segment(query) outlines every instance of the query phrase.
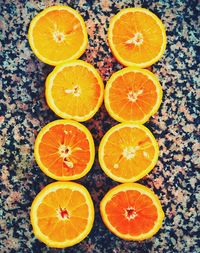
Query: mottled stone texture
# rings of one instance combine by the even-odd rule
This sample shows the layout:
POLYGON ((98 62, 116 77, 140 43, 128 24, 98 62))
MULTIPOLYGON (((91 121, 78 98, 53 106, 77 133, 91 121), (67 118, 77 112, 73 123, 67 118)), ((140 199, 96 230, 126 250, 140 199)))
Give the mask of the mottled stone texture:
MULTIPOLYGON (((0 253, 54 253, 58 252, 81 253, 131 253, 135 252, 176 253, 195 253, 200 252, 200 243, 197 233, 199 228, 198 211, 198 168, 199 146, 197 138, 198 126, 198 96, 197 89, 198 73, 197 56, 199 39, 198 24, 199 7, 197 1, 191 0, 162 1, 142 0, 133 1, 105 0, 55 1, 51 0, 39 1, 1 0, 0 22, 1 30, 1 64, 3 68, 0 92, 0 112, 1 198, 1 218, 0 253), (108 46, 107 33, 110 17, 125 7, 140 6, 148 8, 160 17, 166 26, 168 42, 166 51, 162 59, 153 66, 152 70, 159 79, 163 88, 164 94, 163 101, 159 112, 146 123, 157 139, 160 147, 160 155, 158 163, 148 176, 138 181, 154 190, 161 200, 166 216, 161 230, 151 239, 141 242, 130 242, 121 240, 109 232, 102 222, 99 212, 99 203, 105 193, 117 183, 105 176, 100 167, 97 158, 91 171, 85 177, 77 181, 88 187, 94 201, 96 214, 94 226, 89 236, 79 244, 69 249, 50 249, 34 237, 29 216, 30 206, 35 196, 44 186, 53 181, 42 173, 35 161, 33 154, 33 145, 38 131, 47 123, 57 118, 47 106, 44 95, 44 82, 46 77, 53 68, 39 61, 30 49, 27 39, 28 26, 32 18, 44 8, 56 4, 67 4, 80 12, 86 23, 89 36, 89 45, 82 59, 94 65, 99 71, 105 83, 112 73, 122 68, 113 57, 108 46)), ((96 153, 100 141, 103 135, 109 128, 117 123, 109 117, 103 105, 94 118, 85 123, 94 136, 96 147, 96 153)))

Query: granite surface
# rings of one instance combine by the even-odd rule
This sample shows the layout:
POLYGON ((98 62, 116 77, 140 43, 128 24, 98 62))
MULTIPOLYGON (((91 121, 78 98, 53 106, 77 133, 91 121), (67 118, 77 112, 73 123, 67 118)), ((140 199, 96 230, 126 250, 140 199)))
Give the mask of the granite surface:
MULTIPOLYGON (((0 253, 52 253, 61 252, 80 253, 84 252, 93 253, 128 253, 137 252, 196 253, 200 252, 200 240, 198 235, 199 225, 199 173, 198 169, 199 157, 198 131, 199 127, 198 115, 199 109, 197 101, 198 97, 197 89, 198 81, 198 62, 197 52, 199 44, 198 19, 200 7, 195 0, 170 0, 164 1, 140 0, 134 1, 126 0, 98 1, 94 0, 56 1, 51 0, 41 1, 0 0, 1 54, 2 80, 0 84, 0 157, 1 179, 1 199, 0 220, 1 224, 0 243, 0 253), (121 240, 109 232, 102 222, 99 212, 99 203, 105 193, 117 183, 105 176, 100 167, 97 158, 91 171, 85 177, 78 181, 88 188, 94 201, 96 214, 94 226, 89 236, 79 244, 71 248, 61 250, 57 249, 50 249, 34 237, 29 216, 30 206, 35 196, 42 188, 53 180, 44 175, 37 165, 33 155, 33 147, 36 135, 45 124, 57 118, 47 105, 44 96, 44 80, 53 67, 40 62, 30 49, 27 39, 27 31, 31 19, 44 8, 56 4, 67 4, 80 12, 86 23, 89 36, 89 45, 82 59, 94 65, 99 71, 105 83, 112 73, 122 68, 113 57, 108 46, 107 33, 110 17, 125 7, 140 6, 148 8, 160 17, 166 26, 168 42, 166 51, 162 59, 153 66, 152 70, 160 80, 164 93, 163 101, 159 112, 146 123, 157 139, 160 147, 160 155, 158 163, 150 173, 139 182, 151 188, 160 198, 166 217, 160 231, 151 239, 141 242, 130 242, 121 240)), ((109 128, 117 123, 109 117, 103 105, 94 118, 84 123, 91 131, 95 140, 96 150, 103 135, 109 128)))

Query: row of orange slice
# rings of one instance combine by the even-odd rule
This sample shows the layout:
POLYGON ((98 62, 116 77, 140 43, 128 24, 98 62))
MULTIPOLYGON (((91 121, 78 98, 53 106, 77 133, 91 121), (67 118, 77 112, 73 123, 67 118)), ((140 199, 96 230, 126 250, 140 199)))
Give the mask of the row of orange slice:
MULTIPOLYGON (((79 184, 72 182, 54 182, 43 188, 33 201, 31 209, 31 223, 32 223, 35 235, 43 242, 50 247, 63 248, 72 246, 83 240, 90 232, 92 228, 94 220, 94 207, 92 199, 89 193, 85 187, 79 184)), ((159 199, 153 192, 146 187, 135 183, 127 183, 116 186, 105 195, 100 204, 100 212, 105 225, 116 235, 127 240, 143 240, 152 237, 161 227, 164 215, 159 199)))
MULTIPOLYGON (((93 137, 87 128, 81 124, 77 122, 69 120, 56 120, 46 125, 39 133, 36 139, 34 153, 37 163, 45 174, 54 179, 63 181, 66 180, 73 180, 78 179, 86 175, 92 167, 94 161, 95 151, 93 137)), ((101 141, 99 148, 99 161, 102 168, 107 175, 114 180, 120 182, 134 182, 145 176, 155 165, 158 159, 159 148, 155 139, 151 132, 144 126, 140 124, 126 123, 121 123, 111 128, 104 136, 101 141)))
MULTIPOLYGON (((31 47, 38 58, 48 64, 56 66, 46 81, 46 99, 49 106, 57 115, 65 119, 52 122, 45 126, 40 132, 37 137, 34 151, 36 160, 41 169, 49 176, 58 180, 73 180, 84 176, 91 168, 94 161, 94 144, 92 136, 87 128, 71 119, 78 121, 84 121, 90 119, 98 110, 104 98, 106 108, 111 116, 119 122, 125 122, 110 129, 102 139, 99 149, 99 160, 102 168, 107 175, 118 182, 134 182, 148 173, 156 164, 158 157, 158 146, 156 140, 148 129, 137 123, 145 123, 159 108, 162 98, 162 89, 156 77, 148 70, 138 69, 149 66, 158 60, 164 52, 166 44, 166 37, 164 28, 160 20, 151 12, 142 8, 131 8, 123 10, 112 18, 108 33, 108 38, 110 47, 117 60, 126 66, 131 66, 113 74, 107 83, 105 91, 101 77, 92 65, 76 59, 84 53, 88 42, 86 27, 82 18, 75 10, 66 6, 54 6, 46 9, 36 16, 31 23, 28 36, 31 47), (152 32, 156 35, 151 37, 152 32)), ((94 219, 94 209, 92 200, 87 190, 81 185, 70 182, 58 182, 49 185, 40 192, 33 202, 31 209, 31 221, 35 235, 49 246, 61 248, 71 246, 83 240, 91 230, 94 219)), ((159 201, 155 194, 147 188, 138 184, 128 183, 117 186, 109 191, 101 202, 100 209, 103 221, 112 232, 123 239, 132 240, 142 240, 150 237, 157 232, 161 226, 164 215, 159 201)))
POLYGON ((49 75, 46 80, 46 99, 49 106, 59 117, 66 119, 72 119, 78 121, 85 121, 93 117, 100 107, 104 98, 105 106, 111 117, 120 122, 125 122, 129 121, 137 123, 144 123, 149 120, 149 118, 157 112, 162 100, 162 89, 158 80, 154 74, 147 70, 134 67, 128 67, 118 71, 111 76, 106 85, 105 92, 103 82, 98 72, 92 65, 80 60, 75 60, 58 65, 49 75))
MULTIPOLYGON (((125 66, 135 66, 143 68, 150 66, 161 58, 166 48, 166 34, 164 26, 159 18, 150 11, 144 8, 128 8, 122 10, 111 19, 108 31, 108 42, 113 53, 117 60, 125 66)), ((88 44, 88 38, 86 26, 82 17, 77 11, 67 6, 53 6, 48 8, 47 8, 34 17, 30 25, 28 33, 28 37, 31 48, 40 60, 48 64, 55 66, 66 61, 78 59, 85 51, 88 44)))

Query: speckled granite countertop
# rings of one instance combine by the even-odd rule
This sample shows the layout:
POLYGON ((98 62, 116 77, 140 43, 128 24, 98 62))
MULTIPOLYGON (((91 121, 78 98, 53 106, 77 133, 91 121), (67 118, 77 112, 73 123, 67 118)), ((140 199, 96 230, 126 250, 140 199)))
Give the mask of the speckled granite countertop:
MULTIPOLYGON (((198 236, 199 219, 198 201, 199 197, 198 186, 198 169, 199 145, 197 139, 198 124, 197 91, 198 73, 197 69, 198 23, 198 10, 197 1, 193 0, 160 1, 144 0, 132 1, 128 0, 98 1, 84 0, 76 1, 58 1, 48 0, 44 1, 24 0, 6 1, 1 0, 0 25, 2 29, 1 36, 1 64, 3 68, 2 81, 0 89, 0 116, 1 194, 1 220, 0 253, 7 253, 50 253, 61 252, 80 253, 84 252, 93 253, 127 253, 138 252, 195 253, 200 252, 200 240, 198 236), (162 229, 151 239, 141 242, 130 242, 121 240, 109 232, 102 222, 99 212, 99 203, 105 193, 117 183, 105 176, 101 169, 97 160, 89 174, 78 181, 87 187, 91 193, 95 204, 96 217, 94 226, 89 236, 79 244, 71 248, 61 250, 48 248, 34 237, 30 223, 29 212, 32 201, 36 195, 44 186, 53 181, 42 173, 35 161, 33 155, 33 145, 38 131, 47 123, 57 118, 47 105, 44 96, 44 80, 52 68, 38 60, 30 49, 27 39, 27 32, 30 21, 37 13, 46 7, 56 4, 67 4, 80 11, 87 25, 89 36, 89 45, 82 59, 94 65, 100 72, 105 83, 112 73, 122 68, 116 61, 109 50, 107 40, 107 30, 110 18, 122 8, 134 6, 142 6, 151 10, 159 16, 166 26, 168 40, 167 49, 163 58, 153 66, 152 71, 158 76, 163 88, 164 94, 162 105, 158 113, 146 124, 151 130, 159 142, 160 152, 159 160, 153 171, 139 182, 151 188, 160 197, 166 216, 162 229)), ((112 126, 117 123, 108 116, 103 105, 94 118, 84 124, 89 128, 93 135, 97 148, 104 133, 112 126)))

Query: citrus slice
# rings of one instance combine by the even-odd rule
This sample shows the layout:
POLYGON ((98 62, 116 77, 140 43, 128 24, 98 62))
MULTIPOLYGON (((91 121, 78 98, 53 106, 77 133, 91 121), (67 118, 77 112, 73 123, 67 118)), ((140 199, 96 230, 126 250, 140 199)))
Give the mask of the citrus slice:
POLYGON ((108 31, 108 39, 111 50, 118 61, 122 64, 126 66, 137 66, 143 68, 150 66, 159 60, 162 56, 165 50, 166 46, 166 34, 164 26, 161 20, 154 14, 148 10, 144 8, 128 8, 122 10, 118 13, 111 19, 108 31))
POLYGON ((102 103, 103 99, 104 86, 101 78, 96 69, 91 65, 81 60, 77 60, 65 63, 64 63, 54 68, 54 69, 49 75, 46 81, 46 99, 49 106, 56 114, 62 118, 73 119, 79 121, 85 121, 93 117, 93 116, 98 110, 102 103))
POLYGON ((90 195, 86 188, 79 184, 72 182, 56 182, 48 185, 41 190, 36 197, 32 203, 30 215, 34 233, 36 237, 47 245, 51 247, 62 248, 69 247, 78 243, 84 239, 90 232, 92 228, 94 220, 94 208, 92 200, 90 195))
POLYGON ((135 183, 126 183, 117 186, 110 190, 104 197, 100 204, 100 209, 102 218, 105 224, 109 230, 119 237, 126 240, 142 240, 147 239, 153 236, 160 228, 162 224, 164 217, 164 213, 162 207, 158 198, 150 189, 142 185, 135 183))
POLYGON ((46 63, 54 66, 59 64, 65 61, 77 59, 83 54, 86 48, 88 43, 88 39, 86 27, 83 19, 79 13, 75 10, 67 6, 53 6, 47 8, 34 17, 30 24, 28 35, 28 39, 31 47, 36 56, 42 61, 46 63))
POLYGON ((101 167, 106 174, 111 178, 116 181, 121 182, 135 182, 143 177, 152 170, 156 163, 158 159, 159 150, 158 145, 154 137, 150 131, 144 126, 139 124, 127 123, 121 123, 111 128, 104 136, 101 141, 99 148, 99 160, 101 167))
POLYGON ((94 143, 92 136, 88 129, 80 123, 74 121, 64 120, 56 120, 46 125, 39 133, 36 139, 35 143, 34 152, 35 158, 39 166, 45 174, 54 179, 59 180, 74 180, 82 177, 88 173, 91 168, 94 161, 95 152, 94 143))
POLYGON ((162 101, 162 89, 160 84, 158 80, 154 74, 147 70, 143 69, 139 69, 135 67, 128 67, 114 73, 108 81, 106 86, 104 98, 106 108, 110 115, 116 120, 120 122, 129 121, 137 123, 144 123, 149 120, 150 117, 156 113, 159 108, 162 101))

